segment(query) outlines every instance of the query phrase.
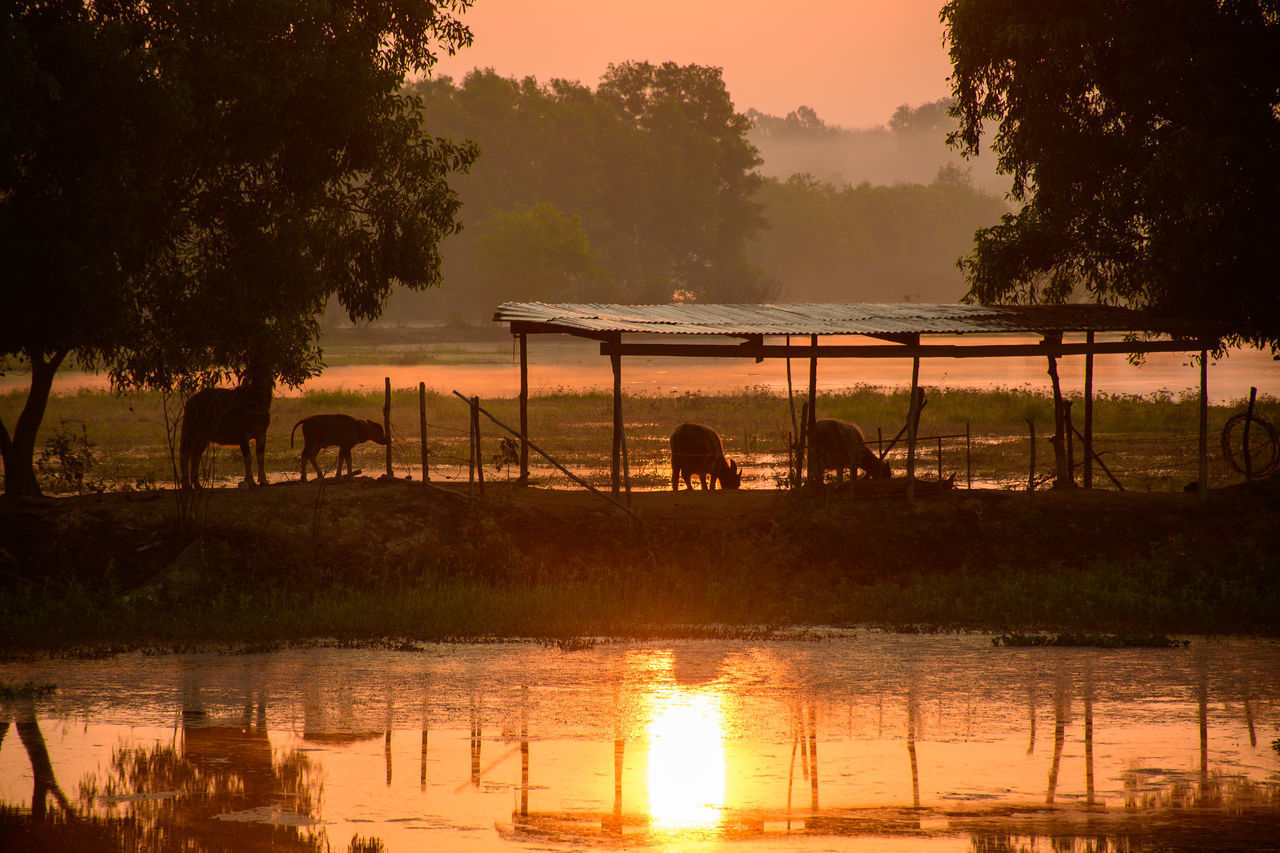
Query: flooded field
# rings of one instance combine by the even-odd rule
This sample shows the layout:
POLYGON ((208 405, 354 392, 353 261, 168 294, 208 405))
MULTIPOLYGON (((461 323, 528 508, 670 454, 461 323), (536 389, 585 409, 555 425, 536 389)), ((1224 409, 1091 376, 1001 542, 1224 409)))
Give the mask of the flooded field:
POLYGON ((129 655, 105 659, 0 663, 0 683, 57 685, 53 692, 9 690, 0 707, 0 848, 21 849, 24 841, 54 849, 417 850, 921 850, 1280 849, 1280 644, 1271 641, 1199 639, 1168 649, 1005 648, 983 635, 905 635, 837 632, 789 641, 431 645, 392 650, 309 649, 252 654, 129 655))
MULTIPOLYGON (((512 347, 501 343, 426 344, 383 348, 360 354, 365 363, 351 364, 341 358, 298 390, 279 388, 276 393, 287 396, 314 390, 381 390, 388 376, 394 388, 416 388, 419 382, 440 393, 457 391, 486 398, 517 396, 519 389, 519 360, 512 347)), ((624 394, 730 393, 746 388, 762 388, 784 395, 788 386, 785 360, 630 357, 623 359, 622 378, 624 394)), ((529 344, 529 381, 532 394, 566 390, 611 390, 613 380, 608 358, 600 356, 598 343, 555 336, 533 336, 529 344)), ((1185 353, 1154 353, 1135 367, 1120 354, 1095 357, 1094 393, 1135 395, 1199 393, 1199 372, 1185 353)), ((926 387, 961 388, 1030 388, 1049 392, 1045 359, 1029 358, 923 359, 919 382, 926 387)), ((1263 351, 1237 348, 1210 365, 1208 383, 1211 403, 1223 403, 1247 398, 1251 385, 1264 394, 1280 395, 1280 364, 1263 351)), ((862 385, 890 388, 910 387, 911 362, 903 359, 832 359, 822 360, 817 375, 819 390, 837 390, 862 385)), ((54 393, 108 388, 107 376, 63 369, 55 380, 54 393)), ((1059 369, 1065 394, 1082 393, 1084 358, 1074 355, 1060 360, 1059 369)), ((1031 340, 1012 336, 938 337, 928 342, 942 344, 1022 343, 1031 340)), ((20 371, 0 375, 0 394, 25 388, 30 379, 20 371)), ((807 388, 808 361, 792 361, 792 384, 797 391, 807 388)), ((832 336, 824 344, 866 342, 863 338, 832 336)))

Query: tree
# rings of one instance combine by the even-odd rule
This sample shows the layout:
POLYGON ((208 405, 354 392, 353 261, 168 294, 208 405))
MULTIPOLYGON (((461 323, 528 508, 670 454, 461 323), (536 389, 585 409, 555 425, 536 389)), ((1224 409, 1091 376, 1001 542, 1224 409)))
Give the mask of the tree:
MULTIPOLYGON (((745 258, 745 242, 760 226, 759 207, 753 197, 760 178, 753 172, 760 159, 745 137, 749 122, 734 110, 718 69, 691 65, 628 63, 610 68, 596 90, 572 81, 503 78, 492 71, 473 71, 458 85, 444 77, 414 84, 432 126, 451 137, 475 139, 483 152, 475 167, 457 186, 471 221, 484 222, 490 213, 549 203, 568 217, 578 216, 590 244, 609 276, 591 278, 591 301, 667 302, 678 291, 691 291, 705 299, 754 301, 767 292, 769 284, 745 258)), ((480 282, 488 273, 478 267, 480 231, 472 227, 445 247, 449 279, 480 282)), ((487 319, 494 307, 483 287, 438 294, 449 313, 487 319)), ((438 295, 422 295, 419 305, 438 295)), ((409 300, 396 296, 397 308, 409 300)))
POLYGON ((439 47, 453 51, 470 35, 450 14, 468 5, 464 0, 299 4, 290 0, 230 0, 220 3, 52 0, 9 7, 0 25, 5 66, 0 125, 4 170, 0 175, 0 241, 6 261, 4 322, 0 322, 0 354, 30 365, 32 385, 12 435, 0 424, 6 495, 36 492, 31 456, 53 375, 68 356, 108 368, 117 387, 185 388, 257 362, 267 362, 284 382, 296 385, 319 369, 317 316, 334 293, 352 320, 375 318, 395 282, 418 289, 440 283, 439 240, 457 230, 458 201, 445 179, 473 162, 475 148, 432 137, 422 127, 418 102, 399 91, 407 73, 429 67, 439 47))
POLYGON ((897 302, 907 297, 916 301, 952 302, 964 294, 964 282, 954 262, 971 243, 974 230, 1008 209, 1000 200, 975 188, 965 172, 951 163, 940 168, 932 184, 839 185, 796 174, 785 181, 767 178, 758 195, 768 227, 747 245, 751 258, 783 284, 787 300, 897 302))
POLYGON ((625 123, 641 131, 642 175, 656 176, 648 202, 652 215, 637 232, 635 244, 643 250, 660 249, 667 268, 657 271, 661 289, 643 295, 666 302, 674 291, 689 291, 701 299, 754 301, 763 295, 768 285, 745 259, 745 240, 762 226, 759 206, 753 197, 762 180, 755 170, 761 161, 758 153, 745 137, 752 124, 746 116, 735 111, 718 68, 670 63, 627 62, 610 66, 601 81, 598 96, 617 107, 625 123))
POLYGON ((1078 298, 1126 305, 1163 314, 1220 321, 1232 339, 1280 349, 1280 289, 1274 286, 1280 263, 1280 62, 1280 5, 1252 0, 1090 0, 1073 4, 983 0, 952 0, 941 11, 954 69, 952 77, 959 127, 950 140, 966 152, 976 152, 987 122, 998 123, 993 145, 1001 171, 1012 177, 1012 196, 1022 207, 976 233, 975 249, 962 262, 971 300, 1057 302, 1078 298))
POLYGON ((541 202, 531 207, 518 206, 510 211, 494 210, 477 227, 476 251, 480 287, 494 305, 510 300, 558 302, 583 302, 596 300, 607 285, 607 271, 600 265, 598 253, 592 250, 580 217, 565 215, 550 202, 541 202))

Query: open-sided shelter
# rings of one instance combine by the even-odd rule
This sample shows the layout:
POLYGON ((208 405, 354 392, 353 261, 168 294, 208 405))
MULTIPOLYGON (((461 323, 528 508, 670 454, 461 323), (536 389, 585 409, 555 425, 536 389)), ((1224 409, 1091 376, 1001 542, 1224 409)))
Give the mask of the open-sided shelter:
POLYGON ((520 345, 520 385, 521 481, 527 480, 528 335, 565 334, 599 341, 601 354, 609 357, 614 371, 612 484, 615 494, 620 487, 620 451, 623 440, 621 377, 623 356, 809 359, 808 413, 810 433, 816 414, 816 376, 820 358, 899 358, 912 360, 912 411, 909 417, 908 460, 914 460, 917 389, 920 358, 1043 356, 1050 360, 1069 355, 1085 356, 1085 485, 1089 484, 1092 453, 1092 358, 1098 354, 1132 354, 1175 351, 1200 352, 1199 481, 1203 495, 1207 477, 1207 353, 1218 346, 1220 333, 1210 322, 1165 318, 1119 307, 1089 304, 1045 305, 893 304, 884 303, 714 304, 623 305, 619 304, 551 304, 535 302, 506 302, 496 309, 493 320, 507 323, 520 345), (1002 343, 936 342, 940 336, 1013 334, 1024 339, 1002 343), (823 336, 862 336, 867 342, 821 343, 823 336), (1098 334, 1121 335, 1119 340, 1097 340, 1098 334), (1083 335, 1083 340, 1066 341, 1066 334, 1083 335))

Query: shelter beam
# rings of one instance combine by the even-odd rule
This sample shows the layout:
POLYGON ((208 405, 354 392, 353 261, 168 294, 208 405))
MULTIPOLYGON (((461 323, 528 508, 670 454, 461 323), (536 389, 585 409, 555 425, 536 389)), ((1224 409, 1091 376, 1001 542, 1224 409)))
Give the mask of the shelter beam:
POLYGON ((893 345, 870 344, 866 345, 808 345, 756 344, 749 342, 738 344, 705 344, 638 342, 602 342, 599 349, 602 355, 615 355, 661 357, 742 358, 889 358, 983 358, 1016 356, 1039 357, 1060 357, 1074 355, 1173 352, 1194 352, 1203 349, 1203 342, 1198 340, 1169 340, 1163 341, 1128 342, 1121 341, 1018 344, 965 345, 937 344, 893 345))

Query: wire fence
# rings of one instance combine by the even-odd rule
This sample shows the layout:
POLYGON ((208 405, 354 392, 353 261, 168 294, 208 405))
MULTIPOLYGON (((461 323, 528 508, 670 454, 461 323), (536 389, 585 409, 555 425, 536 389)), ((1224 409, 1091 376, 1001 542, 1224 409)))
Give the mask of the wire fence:
MULTIPOLYGON (((953 486, 1024 491, 1048 487, 1057 476, 1054 448, 1045 432, 976 435, 967 426, 964 432, 925 433, 916 438, 915 471, 917 479, 951 481, 953 486)), ((1096 432, 1093 437, 1092 488, 1133 491, 1180 490, 1199 478, 1199 434, 1195 431, 1151 433, 1096 432)), ((474 466, 483 465, 485 481, 516 481, 520 475, 518 441, 490 422, 481 427, 479 452, 473 455, 468 399, 462 398, 453 405, 440 406, 425 426, 429 478, 433 481, 463 483, 481 476, 474 466)), ((581 488, 576 479, 603 490, 612 483, 612 429, 605 421, 535 427, 531 438, 572 475, 531 453, 528 464, 529 480, 544 488, 581 488)), ((725 438, 726 455, 736 460, 743 471, 743 488, 786 488, 791 481, 791 434, 776 423, 761 421, 725 438)), ((632 491, 671 489, 669 438, 664 424, 630 424, 625 431, 627 454, 626 474, 632 491)), ((391 431, 393 475, 421 480, 423 436, 393 422, 391 431)), ((901 439, 886 453, 888 430, 879 429, 866 443, 889 463, 895 477, 904 476, 907 466, 906 439, 901 439)), ((1240 479, 1217 448, 1217 434, 1208 440, 1210 485, 1220 485, 1240 479)), ((1085 485, 1084 439, 1076 434, 1071 443, 1072 480, 1078 485, 1085 485)), ((376 449, 365 450, 366 472, 371 464, 376 449)))

